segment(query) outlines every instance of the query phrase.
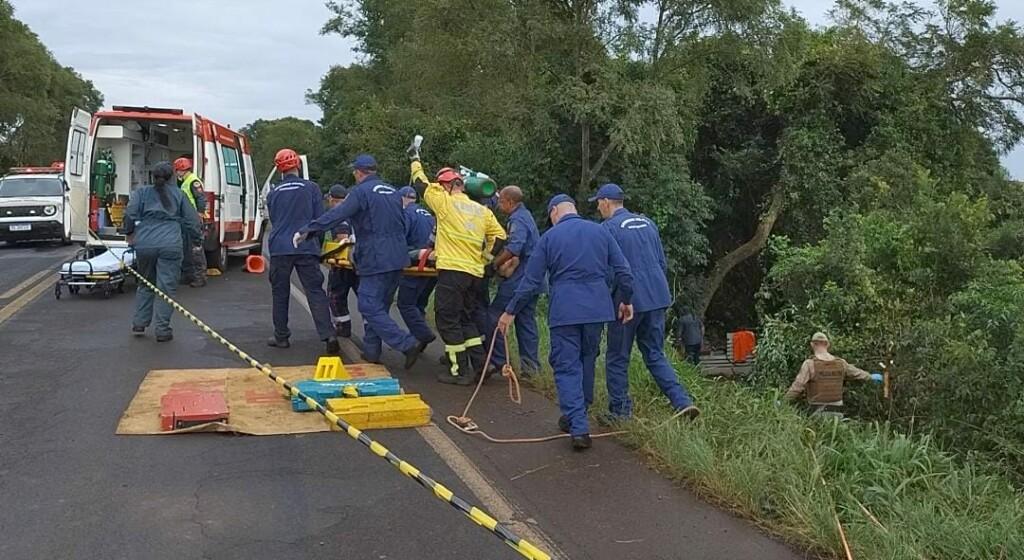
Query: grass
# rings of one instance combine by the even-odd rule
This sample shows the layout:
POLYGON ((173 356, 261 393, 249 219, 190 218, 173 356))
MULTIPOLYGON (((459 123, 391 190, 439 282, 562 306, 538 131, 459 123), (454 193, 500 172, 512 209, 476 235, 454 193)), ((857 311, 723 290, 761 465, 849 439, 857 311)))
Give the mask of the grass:
MULTIPOLYGON (((637 449, 665 474, 684 483, 701 495, 748 518, 787 541, 827 558, 845 557, 835 519, 838 515, 855 559, 931 560, 948 559, 1024 559, 1024 496, 1003 476, 987 473, 938 449, 928 438, 897 434, 885 425, 812 418, 789 406, 776 406, 779 393, 761 393, 741 384, 707 379, 673 356, 677 368, 704 414, 692 424, 675 421, 658 428, 671 415, 667 404, 635 352, 629 372, 636 417, 623 441, 637 449)), ((603 359, 599 358, 595 411, 604 410, 603 359)), ((534 383, 539 390, 554 394, 554 384, 549 367, 534 383)), ((541 316, 541 355, 546 356, 549 349, 546 326, 541 316)))

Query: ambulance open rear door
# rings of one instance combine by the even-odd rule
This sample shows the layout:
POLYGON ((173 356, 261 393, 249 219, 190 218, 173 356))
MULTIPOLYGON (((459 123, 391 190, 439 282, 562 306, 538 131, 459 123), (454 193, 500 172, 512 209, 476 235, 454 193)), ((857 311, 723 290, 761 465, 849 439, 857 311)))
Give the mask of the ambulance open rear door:
POLYGON ((74 108, 71 117, 66 148, 64 177, 68 188, 67 199, 71 211, 66 213, 70 218, 70 237, 73 242, 89 242, 89 206, 91 163, 95 138, 91 131, 92 114, 79 108, 74 108))

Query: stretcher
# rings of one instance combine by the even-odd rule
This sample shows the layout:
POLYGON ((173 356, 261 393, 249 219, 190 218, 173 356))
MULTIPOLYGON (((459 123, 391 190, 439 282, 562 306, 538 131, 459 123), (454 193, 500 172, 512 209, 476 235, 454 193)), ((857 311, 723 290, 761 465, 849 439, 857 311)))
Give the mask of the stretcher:
POLYGON ((116 290, 119 294, 124 292, 124 284, 128 276, 126 268, 134 266, 135 258, 134 250, 128 247, 116 247, 105 250, 100 247, 88 247, 78 251, 76 257, 62 264, 59 271, 59 278, 55 286, 55 297, 60 300, 64 287, 70 294, 77 295, 83 287, 90 292, 101 292, 106 299, 116 290))
MULTIPOLYGON (((403 276, 426 277, 437 277, 435 252, 431 249, 410 250, 410 265, 402 270, 403 276)), ((339 242, 328 241, 324 243, 324 248, 320 259, 330 266, 339 268, 350 269, 356 268, 350 260, 351 250, 355 243, 349 241, 339 242)))

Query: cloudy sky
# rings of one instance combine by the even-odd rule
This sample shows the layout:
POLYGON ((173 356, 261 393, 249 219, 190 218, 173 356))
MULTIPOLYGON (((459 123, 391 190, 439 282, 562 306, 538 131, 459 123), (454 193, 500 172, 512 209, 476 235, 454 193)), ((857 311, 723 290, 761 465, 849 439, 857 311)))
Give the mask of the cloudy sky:
MULTIPOLYGON (((318 108, 305 103, 305 91, 317 88, 320 77, 334 64, 348 65, 355 60, 351 42, 335 36, 323 37, 317 32, 330 15, 321 0, 106 0, 102 2, 77 0, 13 0, 17 17, 28 24, 63 64, 73 66, 101 90, 108 104, 176 107, 200 113, 237 128, 259 118, 295 116, 316 120, 321 116, 318 108)), ((789 0, 811 23, 824 23, 831 3, 824 0, 789 0)), ((1024 21, 1024 3, 1020 0, 996 0, 1002 18, 1024 21)), ((1024 179, 1024 147, 1005 158, 1013 176, 1024 179)))

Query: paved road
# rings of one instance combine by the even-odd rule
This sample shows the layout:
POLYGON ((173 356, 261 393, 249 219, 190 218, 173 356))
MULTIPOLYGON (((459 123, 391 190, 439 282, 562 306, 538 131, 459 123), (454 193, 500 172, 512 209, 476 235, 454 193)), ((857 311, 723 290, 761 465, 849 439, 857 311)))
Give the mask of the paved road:
MULTIPOLYGON (((132 295, 53 299, 51 289, 21 308, 35 282, 23 282, 61 259, 63 247, 0 247, 0 293, 19 289, 0 304, 0 389, 0 558, 251 559, 326 558, 414 559, 443 558, 519 558, 512 550, 358 445, 338 434, 272 437, 240 437, 212 434, 143 437, 114 435, 115 424, 147 371, 160 368, 238 367, 232 355, 177 316, 174 341, 165 345, 128 336, 132 295)), ((530 446, 493 446, 444 429, 382 431, 375 434, 386 445, 469 500, 535 536, 564 558, 583 559, 750 558, 788 560, 801 557, 745 523, 706 505, 642 465, 629 450, 605 440, 587 454, 570 453, 563 442, 530 446)), ((283 352, 262 345, 270 330, 267 278, 234 270, 200 290, 184 288, 179 299, 236 343, 275 365, 311 363, 319 351, 308 315, 298 302, 292 307, 293 348, 283 352)), ((488 431, 509 435, 550 433, 558 410, 547 400, 530 393, 521 409, 504 402, 502 386, 485 386, 475 417, 488 431)), ((407 388, 423 393, 438 419, 460 410, 467 390, 433 383, 437 365, 432 356, 409 374, 392 367, 407 388)), ((388 354, 389 366, 397 364, 397 356, 388 354)))

